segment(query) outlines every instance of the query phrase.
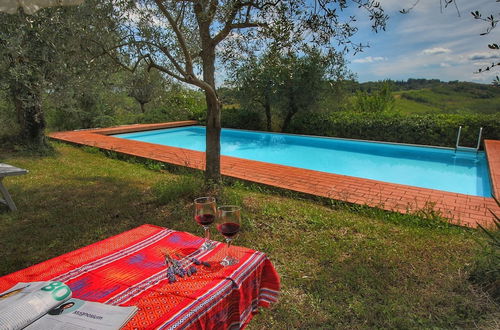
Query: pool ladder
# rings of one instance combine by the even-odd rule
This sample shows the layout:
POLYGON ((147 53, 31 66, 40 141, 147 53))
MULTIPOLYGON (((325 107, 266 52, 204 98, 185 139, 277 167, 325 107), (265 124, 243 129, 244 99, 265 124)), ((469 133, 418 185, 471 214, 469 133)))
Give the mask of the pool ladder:
POLYGON ((483 127, 480 128, 479 133, 477 144, 478 145, 474 148, 475 147, 470 147, 460 146, 459 144, 461 133, 462 126, 460 126, 458 132, 458 134, 456 144, 455 152, 458 151, 465 151, 478 152, 480 146, 483 128, 483 127))

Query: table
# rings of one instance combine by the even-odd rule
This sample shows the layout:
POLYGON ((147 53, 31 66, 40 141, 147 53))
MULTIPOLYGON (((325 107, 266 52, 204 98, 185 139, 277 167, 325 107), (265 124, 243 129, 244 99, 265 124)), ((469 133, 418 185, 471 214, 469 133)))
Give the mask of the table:
POLYGON ((5 177, 10 176, 14 176, 27 174, 28 172, 27 170, 15 167, 4 163, 0 163, 0 191, 5 199, 0 198, 0 202, 5 204, 9 207, 11 211, 16 211, 17 208, 8 191, 5 187, 2 182, 5 177))
POLYGON ((273 266, 264 253, 241 247, 231 246, 231 254, 239 258, 240 262, 232 266, 224 267, 219 264, 224 255, 225 245, 218 242, 213 250, 207 251, 200 249, 203 239, 188 233, 151 225, 143 225, 134 229, 0 278, 0 292, 4 291, 19 282, 54 280, 62 281, 70 286, 75 298, 123 306, 139 306, 139 312, 130 320, 124 329, 183 329, 187 328, 206 329, 244 328, 257 311, 259 306, 266 307, 277 301, 280 285, 280 279, 273 266), (164 255, 166 251, 172 255, 179 254, 179 260, 188 265, 192 265, 192 257, 209 263, 210 267, 200 265, 196 266, 198 272, 190 277, 178 278, 177 282, 169 283, 164 262, 164 255))

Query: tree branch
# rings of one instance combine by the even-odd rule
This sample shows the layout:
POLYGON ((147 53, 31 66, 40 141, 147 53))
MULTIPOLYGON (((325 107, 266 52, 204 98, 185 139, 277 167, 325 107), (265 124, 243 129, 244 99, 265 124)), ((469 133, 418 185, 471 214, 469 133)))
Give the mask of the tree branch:
POLYGON ((189 74, 185 76, 181 76, 173 72, 167 68, 163 66, 158 64, 153 60, 149 54, 144 56, 148 61, 148 70, 154 68, 162 72, 167 74, 176 79, 183 82, 194 85, 210 93, 215 94, 215 90, 207 83, 202 80, 198 79, 195 75, 189 74))
POLYGON ((251 28, 260 27, 267 27, 268 25, 267 23, 261 22, 245 22, 243 23, 239 23, 227 24, 213 39, 213 43, 216 45, 226 38, 232 30, 237 29, 251 28))
POLYGON ((267 23, 251 22, 249 20, 249 12, 251 8, 255 8, 261 10, 265 10, 265 8, 275 6, 279 4, 282 0, 278 0, 274 2, 266 2, 261 5, 257 4, 255 1, 241 2, 237 2, 233 7, 230 12, 224 26, 214 37, 212 42, 216 45, 226 38, 233 29, 238 29, 260 27, 265 27, 269 25, 267 23), (248 9, 245 22, 233 23, 236 16, 241 9, 246 7, 248 9))
POLYGON ((268 25, 267 23, 261 22, 246 22, 244 23, 235 23, 230 25, 230 28, 233 29, 254 28, 252 27, 267 27, 268 25))
POLYGON ((218 0, 210 0, 209 8, 208 13, 209 22, 211 23, 213 20, 213 19, 215 16, 216 11, 218 7, 218 0))
POLYGON ((156 64, 149 54, 147 55, 148 59, 148 71, 152 68, 154 68, 169 75, 174 78, 180 81, 184 82, 189 83, 187 79, 181 76, 176 74, 170 70, 163 66, 156 64))
POLYGON ((134 72, 137 66, 142 59, 147 58, 152 62, 154 62, 152 59, 150 54, 138 57, 140 58, 136 63, 133 68, 129 68, 128 66, 124 64, 115 56, 111 52, 112 50, 121 48, 122 47, 143 44, 158 48, 170 61, 183 77, 189 75, 182 67, 178 62, 171 54, 167 48, 165 47, 149 41, 133 41, 116 45, 110 48, 105 48, 103 44, 99 43, 95 40, 89 39, 91 41, 95 43, 102 48, 103 52, 92 59, 103 55, 107 55, 112 58, 113 61, 123 68, 130 72, 134 72))
POLYGON ((158 48, 170 61, 174 66, 183 76, 187 76, 189 74, 182 67, 177 60, 173 57, 168 49, 164 46, 159 45, 155 43, 147 41, 141 41, 141 42, 154 47, 158 48))
POLYGON ((212 41, 215 45, 216 45, 222 41, 231 31, 231 27, 230 26, 235 18, 239 10, 244 7, 250 5, 251 2, 242 2, 240 3, 236 3, 231 10, 223 28, 216 34, 212 41))
POLYGON ((184 36, 170 13, 166 7, 163 4, 161 0, 154 0, 160 10, 164 15, 167 19, 175 34, 179 43, 181 49, 184 55, 185 59, 186 72, 190 74, 194 75, 193 68, 192 59, 187 46, 184 36))
POLYGON ((106 48, 103 44, 95 40, 91 39, 86 39, 96 44, 102 49, 102 53, 99 54, 93 57, 90 61, 92 61, 96 58, 104 55, 108 55, 114 62, 127 71, 131 72, 135 71, 139 63, 143 58, 141 55, 132 68, 131 68, 123 63, 117 56, 111 53, 112 50, 118 49, 122 47, 134 45, 136 43, 132 42, 129 42, 116 45, 110 48, 106 48))

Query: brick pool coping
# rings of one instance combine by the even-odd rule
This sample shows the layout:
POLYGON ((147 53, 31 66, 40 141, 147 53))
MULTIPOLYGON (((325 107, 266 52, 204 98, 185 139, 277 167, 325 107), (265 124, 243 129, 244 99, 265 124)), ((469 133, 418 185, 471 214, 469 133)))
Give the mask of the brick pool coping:
MULTIPOLYGON (((493 224, 493 217, 489 209, 500 215, 500 209, 492 198, 475 196, 378 181, 328 173, 226 156, 221 156, 221 175, 318 196, 403 213, 412 213, 420 210, 427 211, 431 209, 439 212, 453 224, 470 227, 477 227, 477 223, 490 228, 493 224)), ((184 121, 156 124, 140 124, 106 128, 51 133, 49 136, 54 139, 81 145, 85 145, 157 161, 204 170, 205 160, 204 152, 190 150, 118 138, 106 135, 165 128, 196 125, 197 121, 184 121)), ((500 141, 492 140, 485 140, 485 144, 494 194, 498 199, 500 196, 500 141)))
POLYGON ((485 149, 487 157, 489 167, 490 171, 490 175, 492 186, 492 192, 495 197, 500 201, 500 140, 485 140, 485 149))

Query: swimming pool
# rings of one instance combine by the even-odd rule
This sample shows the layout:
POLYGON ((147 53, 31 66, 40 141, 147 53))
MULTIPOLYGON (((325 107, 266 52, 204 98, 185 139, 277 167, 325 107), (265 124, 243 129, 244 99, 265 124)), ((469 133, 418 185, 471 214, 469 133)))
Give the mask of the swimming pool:
MULTIPOLYGON (((223 129, 221 137, 221 151, 223 155, 284 165, 325 172, 433 189, 485 197, 491 197, 490 179, 485 153, 456 152, 451 149, 395 144, 306 136, 227 129, 223 129)), ((201 126, 182 127, 113 135, 115 137, 205 152, 205 128, 201 126)))

